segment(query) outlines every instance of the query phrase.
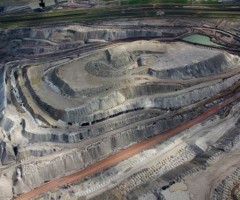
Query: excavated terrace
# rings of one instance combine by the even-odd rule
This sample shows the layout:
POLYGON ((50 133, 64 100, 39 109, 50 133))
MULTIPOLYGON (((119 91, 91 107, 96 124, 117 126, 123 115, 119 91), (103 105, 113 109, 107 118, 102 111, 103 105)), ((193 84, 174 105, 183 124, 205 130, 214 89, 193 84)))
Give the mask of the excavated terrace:
MULTIPOLYGON (((97 23, 92 26, 74 24, 65 26, 34 28, 19 28, 0 31, 0 49, 5 48, 8 56, 15 56, 13 61, 5 63, 5 70, 0 79, 0 93, 1 99, 0 112, 3 108, 0 133, 0 199, 9 199, 28 192, 48 182, 81 170, 123 150, 169 130, 194 119, 213 107, 239 94, 240 76, 240 57, 225 50, 186 43, 180 39, 186 35, 192 35, 191 27, 166 27, 168 23, 185 23, 185 18, 182 22, 165 19, 161 21, 153 21, 146 25, 139 20, 114 24, 118 22, 106 22, 106 26, 97 23)), ((216 169, 221 163, 218 159, 225 159, 232 151, 234 155, 239 147, 239 97, 209 118, 163 142, 99 173, 90 176, 75 183, 40 195, 35 199, 56 199, 77 200, 81 198, 101 200, 110 199, 142 199, 173 198, 176 193, 171 192, 179 189, 182 195, 194 195, 200 200, 201 194, 196 191, 197 185, 189 185, 194 178, 203 175, 214 177, 211 170, 216 169), (200 171, 209 167, 209 171, 204 172, 200 171)), ((222 189, 218 194, 214 189, 207 193, 214 199, 228 194, 236 195, 238 182, 235 177, 239 172, 239 165, 235 166, 234 156, 229 156, 229 166, 228 181, 235 180, 230 189, 223 183, 216 181, 212 187, 222 189)), ((199 22, 188 20, 192 27, 199 22)), ((199 177, 199 183, 207 182, 199 177)), ((211 27, 215 20, 209 21, 211 27)), ((220 180, 225 180, 225 174, 220 180)))

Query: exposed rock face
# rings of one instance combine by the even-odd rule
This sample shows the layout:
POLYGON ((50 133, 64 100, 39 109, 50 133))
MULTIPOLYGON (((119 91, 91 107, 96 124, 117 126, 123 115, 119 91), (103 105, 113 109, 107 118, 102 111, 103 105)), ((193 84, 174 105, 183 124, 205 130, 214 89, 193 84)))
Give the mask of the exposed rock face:
MULTIPOLYGON (((214 95, 227 88, 239 79, 238 75, 236 75, 218 83, 208 83, 211 85, 205 86, 203 84, 198 87, 189 87, 189 89, 183 90, 187 86, 173 85, 158 85, 154 83, 150 84, 143 84, 132 87, 127 86, 127 87, 119 89, 118 92, 113 92, 112 89, 117 86, 110 87, 106 86, 100 89, 94 88, 92 96, 101 95, 97 98, 91 98, 87 103, 76 106, 78 100, 76 99, 76 102, 68 103, 69 107, 60 109, 48 102, 44 101, 37 90, 40 89, 27 76, 25 84, 34 98, 44 110, 48 112, 54 119, 59 119, 66 122, 77 123, 86 122, 91 123, 97 120, 102 120, 103 118, 107 118, 120 112, 124 112, 128 110, 140 109, 144 106, 147 99, 151 107, 158 107, 164 109, 175 109, 180 107, 189 105, 203 99, 214 95), (163 95, 155 95, 159 93, 167 93, 163 95), (143 96, 148 96, 148 98, 140 98, 143 96), (175 91, 182 90, 179 92, 175 91)), ((229 55, 228 57, 223 54, 217 54, 205 61, 200 62, 195 65, 188 65, 187 67, 175 68, 175 71, 179 70, 185 73, 193 73, 182 77, 182 75, 177 79, 182 79, 198 77, 205 77, 211 75, 228 71, 232 68, 235 68, 229 55), (212 68, 211 65, 216 66, 216 68, 212 68), (198 74, 199 76, 193 75, 198 74)), ((134 61, 134 56, 130 54, 124 55, 127 59, 116 58, 122 61, 114 65, 115 58, 106 50, 102 56, 96 61, 97 65, 91 64, 90 66, 96 67, 101 73, 103 72, 107 77, 112 76, 109 74, 105 74, 107 70, 111 73, 127 73, 129 69, 122 67, 119 72, 119 66, 124 66, 128 63, 134 61), (103 67, 103 62, 109 62, 108 70, 103 67)), ((87 97, 89 95, 84 90, 80 92, 75 89, 76 86, 73 87, 57 74, 59 71, 55 68, 50 74, 51 80, 47 81, 53 81, 53 85, 59 85, 59 90, 62 95, 68 95, 77 98, 81 98, 78 93, 87 97)), ((85 70, 90 73, 97 76, 97 70, 89 68, 89 62, 85 65, 85 70)), ((171 73, 166 75, 169 79, 173 79, 171 73)), ((33 72, 27 72, 28 76, 33 72)), ((62 104, 67 103, 65 100, 62 104)))
MULTIPOLYGON (((152 29, 144 30, 138 29, 138 28, 122 30, 120 29, 112 29, 93 28, 81 26, 78 27, 70 26, 65 29, 60 28, 56 29, 48 28, 22 28, 12 29, 0 32, 0 41, 9 41, 8 47, 10 48, 10 52, 14 54, 19 54, 26 55, 33 54, 52 53, 58 51, 62 51, 68 49, 73 49, 82 46, 86 42, 91 39, 96 40, 102 40, 109 41, 120 40, 130 38, 141 38, 162 36, 164 32, 169 30, 150 30, 152 29), (32 48, 28 46, 33 45, 32 48)), ((175 36, 186 31, 179 28, 174 34, 175 36)))
POLYGON ((239 199, 240 197, 240 190, 239 185, 237 185, 233 188, 232 193, 232 195, 231 195, 233 199, 239 199))
MULTIPOLYGON (((188 179, 188 175, 197 178, 193 175, 197 172, 201 173, 201 171, 204 173, 208 167, 214 165, 220 155, 224 157, 225 152, 231 152, 233 147, 239 148, 240 134, 236 124, 233 128, 227 129, 228 131, 224 133, 221 137, 216 140, 213 147, 209 147, 205 152, 195 146, 190 145, 187 149, 186 147, 174 152, 174 156, 168 156, 166 161, 159 157, 159 161, 155 159, 156 161, 151 163, 143 169, 129 177, 126 181, 124 181, 117 187, 91 199, 101 199, 110 198, 114 199, 115 197, 114 193, 120 193, 121 199, 131 199, 135 198, 138 199, 142 196, 150 195, 154 198, 172 199, 170 197, 178 194, 181 190, 181 188, 175 190, 174 192, 171 188, 178 181, 188 179)), ((222 181, 221 185, 216 188, 213 192, 213 196, 209 199, 224 199, 230 197, 238 186, 239 177, 238 173, 239 169, 237 168, 232 174, 222 181), (237 186, 233 188, 234 184, 237 186)), ((182 191, 186 196, 186 197, 190 195, 194 196, 196 194, 191 194, 191 190, 185 187, 182 191)), ((81 191, 82 196, 87 194, 80 187, 83 183, 75 186, 76 195, 77 191, 81 191)), ((199 127, 194 131, 190 131, 187 133, 189 138, 191 138, 190 134, 196 133, 201 135, 201 131, 199 132, 199 127)), ((197 191, 202 192, 196 184, 195 186, 197 191)), ((111 179, 115 180, 116 175, 112 175, 111 179)), ((238 115, 239 111, 233 115, 238 115)), ((196 199, 201 199, 197 195, 196 199)), ((205 187, 209 188, 209 184, 205 187)), ((221 124, 216 125, 221 127, 221 124)), ((186 143, 189 140, 185 140, 186 143)), ((88 194, 91 194, 90 190, 88 194)))
POLYGON ((239 168, 230 175, 224 179, 220 185, 216 188, 215 189, 212 199, 229 199, 229 197, 232 197, 233 200, 235 199, 239 199, 239 186, 240 178, 239 180, 240 175, 239 168))
MULTIPOLYGON (((0 138, 0 194, 0 199, 9 199, 17 195, 28 192, 45 183, 83 169, 113 154, 158 135, 165 137, 166 131, 176 127, 205 113, 212 112, 219 108, 215 105, 222 105, 239 93, 240 76, 239 57, 222 50, 201 47, 180 42, 179 37, 192 31, 187 27, 163 28, 162 22, 156 28, 152 26, 142 27, 132 21, 127 25, 105 26, 69 25, 56 27, 28 28, 11 29, 0 32, 0 49, 5 48, 8 55, 17 55, 16 59, 6 64, 4 77, 4 69, 0 65, 0 114, 4 110, 4 116, 0 116, 1 121, 0 138), (162 42, 158 40, 143 40, 156 37, 173 42, 162 42)), ((39 199, 67 199, 71 200, 88 199, 167 199, 171 197, 196 195, 196 199, 200 200, 201 195, 189 184, 196 174, 196 181, 204 181, 198 173, 205 173, 203 177, 217 166, 221 166, 218 159, 232 154, 239 145, 239 98, 220 110, 209 118, 159 144, 99 173, 71 185, 62 187, 56 191, 43 194, 39 199)), ((238 195, 238 174, 234 173, 234 184, 226 178, 221 185, 217 184, 213 187, 222 189, 211 193, 211 197, 217 199, 238 195)), ((230 161, 234 164, 238 158, 230 157, 230 161)), ((153 25, 157 22, 148 22, 153 25)))
MULTIPOLYGON (((147 99, 152 107, 156 107, 164 109, 175 109, 183 106, 187 106, 198 101, 211 96, 215 95, 221 91, 226 89, 237 81, 240 77, 239 74, 235 76, 230 78, 220 83, 215 84, 209 87, 209 86, 197 89, 187 92, 183 94, 175 95, 174 96, 170 95, 166 97, 148 97, 147 99)), ((117 110, 115 109, 111 109, 100 114, 100 113, 91 116, 91 114, 100 110, 100 106, 104 101, 106 105, 111 105, 109 106, 114 107, 119 104, 117 103, 117 99, 113 98, 115 96, 111 96, 105 99, 101 99, 101 104, 99 99, 90 102, 83 106, 79 108, 70 109, 63 111, 62 116, 59 116, 61 120, 66 121, 74 122, 89 121, 93 121, 93 119, 100 120, 103 116, 106 117, 111 114, 115 114, 120 111, 131 109, 136 109, 141 108, 144 103, 145 99, 139 99, 130 103, 123 105, 119 106, 117 110)))
POLYGON ((30 188, 26 186, 22 179, 22 174, 21 170, 23 169, 17 168, 16 173, 16 178, 14 186, 14 194, 18 194, 25 193, 30 191, 30 188))
POLYGON ((53 71, 50 76, 51 80, 51 83, 52 81, 53 85, 58 86, 58 88, 61 92, 62 94, 66 94, 70 96, 75 96, 76 94, 76 92, 71 88, 70 87, 67 83, 62 80, 57 74, 57 69, 53 69, 53 71))
POLYGON ((158 71, 155 70, 150 68, 148 72, 150 75, 155 76, 158 78, 163 78, 182 79, 186 79, 197 78, 201 77, 208 76, 226 71, 229 68, 227 58, 223 54, 219 54, 202 62, 195 63, 191 65, 181 67, 173 69, 158 71))
MULTIPOLYGON (((88 148, 78 150, 70 154, 57 157, 51 161, 46 161, 40 162, 33 164, 24 164, 22 167, 22 180, 24 184, 28 187, 32 189, 40 185, 46 181, 57 178, 61 174, 65 174, 87 166, 95 162, 120 149, 126 148, 132 144, 159 133, 155 130, 161 131, 165 130, 172 126, 175 126, 188 119, 193 117, 195 115, 191 112, 190 114, 176 117, 158 122, 156 126, 151 125, 144 127, 139 127, 136 129, 130 129, 112 136, 104 139, 94 144, 94 143, 87 147, 88 148), (57 166, 60 171, 56 170, 57 166)), ((37 141, 42 141, 39 137, 37 141)), ((58 141, 56 137, 56 140, 52 142, 58 141)), ((67 142, 72 142, 71 140, 67 142)), ((76 140, 73 142, 77 142, 76 140)))
POLYGON ((197 111, 187 114, 178 115, 165 119, 157 118, 157 117, 150 119, 155 123, 151 123, 149 120, 145 120, 142 116, 136 119, 127 119, 119 124, 115 123, 109 124, 109 127, 100 127, 97 129, 90 129, 80 132, 74 132, 70 134, 62 134, 51 132, 53 133, 42 134, 38 134, 25 131, 23 133, 24 136, 28 138, 32 142, 39 142, 37 141, 46 142, 50 141, 53 142, 61 142, 74 143, 85 140, 90 138, 99 136, 105 133, 114 129, 115 128, 119 128, 119 133, 124 137, 129 140, 122 139, 120 136, 116 142, 129 142, 133 139, 137 139, 141 140, 141 137, 149 137, 153 135, 168 129, 173 126, 175 126, 184 121, 192 118, 196 115, 197 111), (142 126, 128 126, 129 128, 128 130, 122 131, 121 130, 125 125, 129 125, 137 120, 137 119, 142 120, 147 122, 146 127, 142 126), (136 135, 133 138, 132 134, 136 135), (155 130, 157 126, 157 131, 155 130))
POLYGON ((2 165, 6 165, 11 163, 15 161, 16 158, 15 157, 14 150, 13 152, 13 147, 10 142, 6 142, 2 140, 0 140, 0 160, 2 165))
POLYGON ((14 125, 14 123, 11 119, 7 118, 5 119, 3 119, 1 123, 1 125, 5 132, 9 133, 9 132, 14 125))
POLYGON ((4 91, 5 93, 4 88, 4 67, 0 65, 0 118, 2 118, 2 112, 5 106, 5 96, 4 91))
MULTIPOLYGON (((83 31, 79 30, 60 30, 52 32, 51 32, 49 36, 48 35, 44 35, 45 37, 49 37, 51 39, 49 40, 58 41, 62 41, 64 36, 66 35, 68 36, 68 40, 73 40, 77 41, 79 40, 84 41, 88 39, 102 39, 110 41, 113 40, 117 40, 129 38, 136 38, 154 36, 162 36, 162 33, 159 31, 143 30, 139 29, 131 30, 132 29, 126 30, 91 30, 91 29, 87 27, 83 27, 83 31)), ((39 31, 38 34, 40 33, 39 31)))
POLYGON ((11 200, 13 196, 12 188, 12 184, 8 178, 7 177, 3 177, 3 175, 0 179, 0 199, 9 200, 11 200))

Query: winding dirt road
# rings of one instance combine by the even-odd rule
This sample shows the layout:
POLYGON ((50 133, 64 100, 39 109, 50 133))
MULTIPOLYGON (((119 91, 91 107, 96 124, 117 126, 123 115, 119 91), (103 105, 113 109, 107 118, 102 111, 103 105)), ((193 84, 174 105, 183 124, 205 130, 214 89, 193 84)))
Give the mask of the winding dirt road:
POLYGON ((151 138, 134 145, 128 148, 106 158, 80 171, 53 181, 46 183, 39 187, 27 193, 15 198, 15 200, 29 200, 34 197, 40 194, 48 191, 57 187, 72 183, 91 175, 104 170, 117 164, 122 161, 131 157, 138 153, 155 145, 193 126, 197 124, 202 122, 218 112, 221 109, 227 105, 240 98, 240 93, 238 93, 233 96, 219 104, 212 107, 206 110, 199 116, 193 119, 183 123, 177 127, 173 128, 151 138))

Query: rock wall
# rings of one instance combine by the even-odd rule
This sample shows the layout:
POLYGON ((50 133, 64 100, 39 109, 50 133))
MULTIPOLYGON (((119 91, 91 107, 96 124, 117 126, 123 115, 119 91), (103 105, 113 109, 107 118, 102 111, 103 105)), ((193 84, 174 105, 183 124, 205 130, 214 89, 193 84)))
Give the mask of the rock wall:
MULTIPOLYGON (((162 193, 175 183, 184 179, 189 174, 197 173, 197 171, 204 170, 208 167, 216 162, 220 155, 224 155, 226 152, 230 152, 235 145, 239 144, 240 138, 239 126, 237 122, 233 128, 227 129, 227 131, 223 130, 223 135, 218 138, 213 144, 209 143, 206 152, 191 143, 193 131, 189 130, 190 135, 186 132, 187 137, 191 138, 188 143, 188 139, 183 136, 184 140, 188 144, 186 148, 182 148, 177 151, 171 151, 175 156, 170 156, 165 160, 161 160, 161 162, 150 162, 145 168, 140 170, 124 180, 122 183, 115 187, 111 185, 114 189, 107 190, 99 195, 96 191, 91 193, 91 190, 87 193, 76 185, 75 187, 78 188, 79 194, 92 196, 97 195, 90 199, 106 199, 104 198, 114 199, 117 197, 113 194, 118 194, 118 198, 120 195, 122 199, 138 199, 151 193, 152 198, 162 199, 162 193)), ((228 193, 237 193, 233 187, 234 186, 238 186, 239 180, 238 171, 235 171, 232 175, 227 177, 217 188, 216 190, 213 190, 214 195, 214 199, 227 199, 232 195, 228 193)), ((208 132, 207 129, 212 126, 211 123, 215 124, 214 120, 207 122, 210 124, 203 124, 207 127, 202 129, 198 126, 196 129, 195 134, 201 138, 202 132, 212 134, 212 131, 208 132)), ((229 120, 233 119, 238 120, 239 116, 238 106, 232 112, 229 120)), ((221 127, 221 123, 217 123, 217 126, 221 127)), ((189 195, 191 191, 186 191, 189 195)), ((94 190, 98 191, 97 186, 94 190)), ((196 186, 194 187, 198 188, 200 187, 196 186)), ((177 144, 176 140, 173 139, 177 144)))
POLYGON ((161 79, 162 78, 183 79, 187 79, 203 77, 212 75, 220 73, 226 71, 230 69, 229 62, 228 62, 226 57, 223 53, 219 53, 219 54, 215 56, 201 62, 195 63, 191 65, 178 67, 179 68, 164 70, 159 71, 150 68, 148 72, 149 75, 154 76, 161 79))
POLYGON ((5 141, 0 139, 0 165, 7 165, 15 161, 16 160, 15 155, 14 153, 12 144, 8 141, 5 141))
POLYGON ((49 72, 50 74, 50 76, 48 76, 50 80, 55 86, 59 88, 59 89, 63 95, 66 94, 69 96, 74 97, 76 94, 76 92, 71 88, 70 87, 67 83, 63 81, 64 80, 60 78, 57 73, 57 69, 53 69, 53 71, 49 72))
POLYGON ((240 79, 240 75, 236 75, 221 82, 211 85, 197 89, 186 92, 182 94, 174 95, 168 95, 164 97, 150 97, 142 99, 135 99, 129 103, 126 102, 123 104, 114 108, 106 110, 103 112, 98 112, 98 115, 93 113, 101 110, 100 106, 103 102, 107 105, 114 106, 118 105, 115 98, 113 100, 110 95, 109 97, 101 100, 97 99, 91 101, 83 106, 72 109, 66 109, 60 117, 61 120, 66 121, 75 122, 88 121, 92 121, 98 119, 115 114, 121 111, 127 110, 131 110, 142 107, 148 102, 149 107, 156 107, 164 109, 174 109, 189 105, 201 100, 208 98, 215 95, 220 92, 226 89, 232 85, 240 79))
POLYGON ((2 111, 4 110, 5 106, 5 91, 4 86, 5 88, 4 77, 4 67, 0 65, 0 120, 2 117, 2 111))
POLYGON ((240 168, 236 168, 238 169, 232 173, 232 174, 228 176, 215 188, 211 198, 212 200, 216 200, 220 199, 223 200, 227 200, 231 198, 234 200, 236 200, 240 198, 239 193, 240 175, 240 168))
MULTIPOLYGON (((41 29, 35 28, 27 28, 19 28, 11 29, 4 31, 0 31, 0 39, 5 45, 7 44, 9 52, 14 54, 18 53, 24 55, 29 54, 34 54, 51 53, 62 50, 71 49, 78 47, 82 45, 89 40, 94 39, 105 40, 110 41, 126 39, 131 38, 143 38, 154 37, 158 36, 161 37, 166 30, 150 30, 144 30, 135 28, 129 29, 103 29, 96 27, 97 28, 82 27, 78 30, 71 30, 71 27, 67 28, 64 31, 61 27, 54 29, 45 27, 41 29)), ((172 35, 178 34, 185 31, 180 29, 172 35)))
MULTIPOLYGON (((133 127, 129 127, 129 129, 124 131, 116 131, 116 133, 113 137, 117 140, 113 139, 114 144, 120 144, 125 141, 127 144, 131 144, 131 140, 135 141, 136 140, 140 140, 152 136, 170 128, 176 126, 180 123, 188 119, 190 119, 197 115, 197 111, 187 114, 179 115, 171 118, 165 119, 155 119, 159 122, 152 123, 154 122, 149 122, 144 125, 140 126, 133 127), (127 138, 126 142, 123 138, 127 138)), ((121 124, 120 122, 108 125, 108 127, 98 127, 97 129, 93 129, 89 128, 88 130, 67 134, 48 133, 46 134, 30 133, 32 132, 23 131, 23 135, 27 138, 32 142, 61 142, 74 143, 82 141, 87 139, 96 137, 105 133, 111 131, 111 129, 117 129, 121 127, 128 125, 135 121, 137 119, 133 119, 129 119, 121 124), (120 123, 120 127, 119 127, 118 123, 120 123)), ((142 116, 141 119, 145 119, 142 116)))
POLYGON ((186 113, 181 116, 177 116, 168 119, 162 120, 154 125, 148 125, 120 132, 110 137, 105 138, 97 143, 90 145, 84 149, 80 149, 70 154, 63 155, 49 161, 40 161, 35 163, 27 164, 22 164, 21 168, 22 172, 21 178, 26 186, 32 189, 42 184, 46 181, 51 180, 64 175, 65 174, 73 172, 94 163, 103 158, 108 156, 114 152, 118 151, 144 139, 155 135, 164 130, 166 130, 183 122, 195 116, 196 112, 186 113))

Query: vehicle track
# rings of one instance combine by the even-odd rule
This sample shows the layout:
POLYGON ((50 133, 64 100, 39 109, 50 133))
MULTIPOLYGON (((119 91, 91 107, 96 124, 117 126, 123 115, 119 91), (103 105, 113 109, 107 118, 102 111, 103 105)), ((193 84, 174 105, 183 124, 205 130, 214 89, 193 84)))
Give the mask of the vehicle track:
POLYGON ((91 165, 80 171, 53 181, 48 182, 37 188, 27 193, 15 198, 15 200, 29 200, 34 197, 40 194, 63 185, 69 184, 77 181, 91 175, 113 166, 124 160, 129 158, 136 154, 153 146, 171 137, 176 135, 181 132, 195 125, 204 121, 210 117, 215 114, 224 107, 233 102, 240 99, 240 93, 238 93, 219 104, 212 107, 204 111, 201 115, 174 128, 166 131, 147 140, 143 141, 115 154, 108 157, 92 165, 91 165))

